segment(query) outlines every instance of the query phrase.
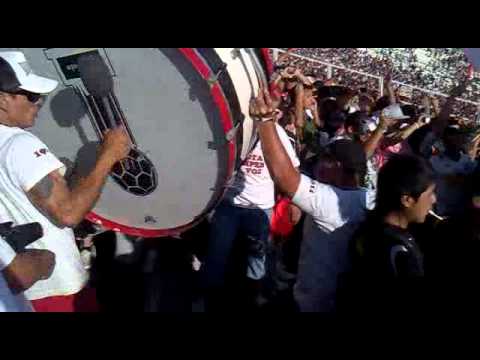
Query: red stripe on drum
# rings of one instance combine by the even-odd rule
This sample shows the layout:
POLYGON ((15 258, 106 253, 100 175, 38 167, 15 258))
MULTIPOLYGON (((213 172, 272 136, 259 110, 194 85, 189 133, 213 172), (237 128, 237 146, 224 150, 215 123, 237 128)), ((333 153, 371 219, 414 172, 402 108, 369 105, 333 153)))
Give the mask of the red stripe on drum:
POLYGON ((265 62, 267 67, 268 76, 271 76, 273 72, 274 66, 273 62, 270 56, 270 52, 269 48, 260 48, 265 62))
MULTIPOLYGON (((215 82, 211 87, 211 94, 220 112, 224 132, 225 136, 234 126, 233 120, 228 103, 218 82, 215 82)), ((201 74, 205 81, 209 81, 214 75, 206 63, 193 48, 178 48, 192 64, 197 71, 201 74)), ((235 162, 236 150, 234 141, 230 141, 228 148, 229 153, 228 176, 230 177, 233 173, 235 162)))
MULTIPOLYGON (((210 92, 219 110, 225 136, 226 136, 229 131, 233 129, 233 118, 227 100, 223 91, 218 82, 216 82, 211 87, 210 92)), ((193 66, 203 77, 205 81, 209 81, 210 78, 215 75, 207 64, 193 48, 179 48, 180 52, 191 62, 193 66)), ((234 141, 229 141, 228 146, 228 177, 232 176, 235 165, 235 158, 236 154, 235 143, 234 141)))
MULTIPOLYGON (((92 211, 85 217, 88 220, 109 229, 114 229, 128 235, 149 238, 172 236, 176 236, 196 225, 203 220, 204 216, 194 219, 189 223, 179 227, 167 229, 147 229, 127 226, 107 219, 99 215, 92 211)), ((233 128, 234 124, 228 103, 225 97, 222 89, 217 82, 211 85, 211 94, 217 107, 218 107, 223 128, 225 135, 233 128)), ((194 48, 179 48, 179 50, 192 65, 195 70, 200 74, 205 81, 209 81, 214 75, 207 63, 203 59, 194 48)), ((228 142, 228 179, 232 176, 234 171, 236 152, 236 144, 233 140, 228 142)), ((220 202, 221 197, 216 201, 220 202)))

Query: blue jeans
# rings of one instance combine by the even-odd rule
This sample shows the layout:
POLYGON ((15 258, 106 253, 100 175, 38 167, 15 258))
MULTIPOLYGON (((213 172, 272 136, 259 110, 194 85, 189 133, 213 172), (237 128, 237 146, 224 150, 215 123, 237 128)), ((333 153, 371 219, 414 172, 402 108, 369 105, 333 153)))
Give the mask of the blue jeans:
POLYGON ((243 208, 234 206, 226 202, 222 202, 217 208, 211 222, 209 241, 207 254, 203 266, 203 282, 205 287, 210 288, 218 288, 223 286, 225 282, 225 277, 229 259, 235 242, 239 235, 248 241, 248 258, 247 277, 254 280, 262 279, 265 275, 265 264, 266 252, 270 231, 270 221, 272 210, 243 208))

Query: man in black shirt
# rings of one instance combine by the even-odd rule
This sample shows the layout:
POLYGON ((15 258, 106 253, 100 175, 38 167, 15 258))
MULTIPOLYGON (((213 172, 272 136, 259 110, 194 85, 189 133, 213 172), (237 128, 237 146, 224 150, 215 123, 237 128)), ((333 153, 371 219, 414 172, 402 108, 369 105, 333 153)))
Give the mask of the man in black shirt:
POLYGON ((347 309, 351 311, 396 311, 418 306, 423 299, 425 287, 424 280, 423 256, 415 240, 408 230, 409 225, 416 223, 423 223, 436 201, 433 170, 425 160, 415 156, 394 156, 381 170, 379 174, 375 209, 356 234, 352 242, 353 270, 346 282, 342 300, 347 309))

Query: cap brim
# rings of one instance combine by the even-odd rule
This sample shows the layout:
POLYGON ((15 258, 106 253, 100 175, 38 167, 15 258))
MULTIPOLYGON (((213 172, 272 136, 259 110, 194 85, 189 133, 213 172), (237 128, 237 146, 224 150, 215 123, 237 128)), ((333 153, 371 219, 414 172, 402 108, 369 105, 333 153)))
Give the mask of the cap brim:
POLYGON ((23 81, 20 88, 27 91, 39 94, 46 94, 50 93, 55 90, 58 85, 58 81, 33 74, 30 74, 27 78, 23 79, 23 81))
POLYGON ((403 120, 410 119, 410 117, 408 116, 401 116, 397 117, 392 117, 389 119, 398 120, 403 120))

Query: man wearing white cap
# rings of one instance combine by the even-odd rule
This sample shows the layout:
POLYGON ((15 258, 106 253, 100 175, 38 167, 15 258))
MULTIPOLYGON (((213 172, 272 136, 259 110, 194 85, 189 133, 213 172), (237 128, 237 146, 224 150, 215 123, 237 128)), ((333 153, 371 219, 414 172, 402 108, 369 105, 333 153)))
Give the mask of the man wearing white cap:
POLYGON ((0 215, 2 221, 13 221, 16 225, 34 222, 40 223, 45 235, 28 247, 35 249, 47 249, 55 254, 56 265, 49 279, 39 281, 24 293, 37 311, 81 311, 79 298, 85 298, 87 275, 83 267, 79 252, 76 247, 72 227, 76 226, 93 207, 99 196, 109 173, 114 164, 126 157, 130 149, 128 138, 123 129, 112 130, 105 135, 104 143, 100 149, 96 165, 89 175, 80 180, 73 188, 69 188, 64 178, 65 166, 49 150, 47 146, 33 134, 24 130, 33 126, 38 112, 44 101, 45 96, 54 91, 58 84, 57 81, 36 75, 30 67, 23 53, 16 51, 0 52, 0 215))

